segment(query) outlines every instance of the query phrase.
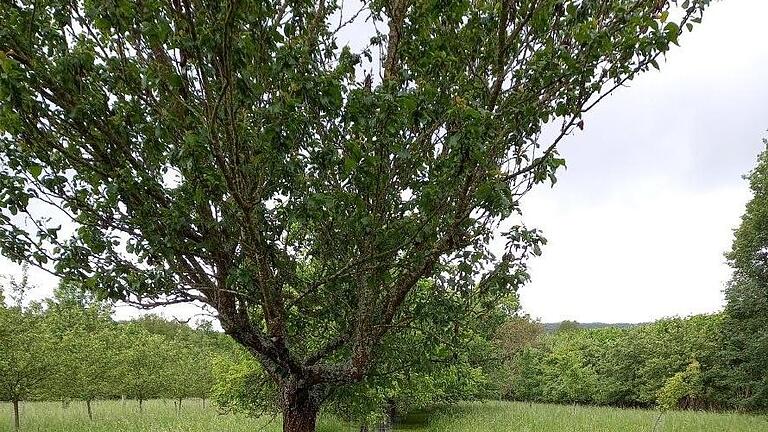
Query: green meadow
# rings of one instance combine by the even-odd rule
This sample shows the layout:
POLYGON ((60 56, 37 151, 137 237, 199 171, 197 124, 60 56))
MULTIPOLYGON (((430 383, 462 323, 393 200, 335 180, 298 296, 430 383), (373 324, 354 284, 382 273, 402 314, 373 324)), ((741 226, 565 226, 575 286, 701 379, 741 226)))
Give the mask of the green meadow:
MULTIPOLYGON (((660 411, 577 406, 534 404, 511 402, 476 402, 441 408, 407 417, 397 426, 395 430, 430 432, 631 432, 757 432, 768 431, 768 416, 762 416, 733 413, 717 413, 686 411, 677 411, 660 414, 660 411)), ((145 402, 141 413, 135 401, 101 401, 93 404, 94 420, 89 420, 83 403, 73 402, 66 408, 59 402, 30 402, 21 404, 22 432, 257 432, 277 432, 281 430, 280 420, 266 417, 257 419, 239 415, 219 413, 216 408, 196 400, 185 400, 180 413, 170 399, 145 402)), ((322 416, 318 425, 319 432, 358 431, 358 426, 322 416)), ((11 430, 12 424, 10 404, 1 404, 0 430, 11 430)))

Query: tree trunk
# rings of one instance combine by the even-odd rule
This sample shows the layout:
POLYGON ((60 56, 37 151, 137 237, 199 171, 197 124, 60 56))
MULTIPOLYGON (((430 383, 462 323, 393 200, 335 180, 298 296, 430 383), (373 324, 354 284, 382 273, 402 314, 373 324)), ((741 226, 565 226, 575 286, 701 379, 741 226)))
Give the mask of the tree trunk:
POLYGON ((179 398, 178 401, 178 412, 180 415, 181 411, 182 403, 182 398, 179 398))
POLYGON ((384 418, 379 424, 376 430, 378 432, 390 432, 393 430, 393 426, 396 419, 396 415, 397 411, 395 402, 390 399, 387 402, 384 413, 384 418))
POLYGON ((202 399, 202 408, 205 408, 206 406, 206 399, 204 396, 202 399))
POLYGON ((316 428, 316 422, 319 409, 319 398, 313 389, 306 389, 298 388, 292 383, 283 384, 282 394, 283 426, 283 432, 315 432, 316 428))
POLYGON ((313 407, 303 406, 305 407, 297 407, 283 413, 283 432, 315 432, 316 428, 317 410, 313 407))
POLYGON ((143 413, 143 401, 140 397, 138 401, 139 403, 139 412, 142 413, 143 413))
POLYGON ((91 404, 91 400, 90 399, 86 399, 86 404, 87 412, 89 420, 93 420, 91 404))
POLYGON ((19 401, 14 399, 13 403, 14 419, 14 430, 19 432, 20 428, 19 407, 19 401))

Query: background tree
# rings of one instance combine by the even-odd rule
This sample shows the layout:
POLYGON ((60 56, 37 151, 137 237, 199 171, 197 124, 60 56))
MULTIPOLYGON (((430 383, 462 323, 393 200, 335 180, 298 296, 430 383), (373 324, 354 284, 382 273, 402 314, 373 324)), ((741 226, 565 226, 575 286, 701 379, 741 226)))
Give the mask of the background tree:
POLYGON ((225 352, 231 349, 230 344, 220 342, 217 333, 206 327, 194 329, 188 325, 177 320, 169 320, 157 315, 149 314, 131 321, 130 326, 160 337, 166 341, 167 346, 165 350, 169 354, 168 361, 163 368, 163 373, 166 378, 162 395, 173 399, 178 410, 180 411, 183 399, 194 397, 207 398, 213 385, 213 378, 211 360, 212 354, 225 352))
POLYGON ((688 408, 696 405, 696 401, 700 399, 703 395, 703 388, 700 365, 697 361, 693 360, 688 366, 685 371, 677 373, 667 380, 664 385, 658 392, 657 402, 659 407, 664 410, 683 408, 688 408))
MULTIPOLYGON (((12 402, 14 427, 17 431, 20 427, 19 405, 21 401, 39 396, 60 371, 60 365, 52 354, 55 346, 52 334, 39 304, 33 304, 24 309, 18 306, 10 307, 0 304, 0 360, 0 400, 12 402)), ((17 292, 15 296, 19 304, 23 303, 23 296, 17 292)))
POLYGON ((207 399, 211 398, 215 380, 213 363, 216 355, 231 355, 236 350, 240 350, 241 346, 237 344, 230 338, 220 332, 214 330, 211 321, 196 321, 194 331, 185 342, 191 349, 196 364, 194 368, 188 372, 190 376, 188 386, 191 397, 200 398, 204 408, 207 399))
MULTIPOLYGON (((735 272, 725 291, 727 304, 725 310, 724 337, 727 349, 726 355, 729 366, 732 371, 730 375, 735 396, 741 400, 740 406, 755 409, 768 409, 768 333, 768 152, 764 151, 759 155, 756 168, 746 177, 753 195, 747 204, 740 226, 735 230, 732 250, 726 255, 735 272)), ((768 147, 768 141, 764 141, 768 147)))
POLYGON ((513 356, 524 348, 537 342, 544 333, 544 327, 540 322, 534 321, 527 315, 522 316, 517 315, 508 318, 498 329, 495 339, 506 355, 513 356))
POLYGON ((137 3, 44 1, 7 3, 0 11, 0 147, 0 247, 4 256, 38 265, 106 296, 144 305, 199 301, 215 309, 224 330, 252 352, 278 387, 285 431, 312 431, 321 402, 338 388, 365 379, 387 349, 388 334, 401 328, 413 288, 424 278, 434 278, 434 289, 464 293, 492 309, 493 300, 514 291, 525 278, 525 258, 540 247, 538 233, 517 226, 504 233, 507 249, 494 255, 486 248, 500 223, 519 210, 519 199, 536 184, 551 181, 562 164, 556 145, 583 123, 582 116, 606 94, 657 63, 657 59, 701 13, 709 0, 662 1, 656 0, 541 0, 438 3, 406 0, 362 2, 359 14, 332 0, 251 2, 152 1, 137 3), (358 50, 337 45, 337 36, 344 26, 356 22, 371 29, 370 45, 358 50), (449 287, 438 278, 455 263, 462 270, 449 287), (60 230, 64 220, 75 226, 60 230))
POLYGON ((556 330, 558 332, 571 332, 580 330, 580 326, 578 322, 569 320, 563 320, 559 325, 556 330))
POLYGON ((517 315, 508 318, 499 328, 493 341, 497 344, 501 357, 502 363, 494 375, 494 381, 501 383, 500 388, 501 396, 509 398, 514 393, 518 398, 523 397, 531 400, 535 398, 525 393, 524 388, 535 388, 539 385, 531 385, 516 379, 531 375, 519 369, 531 366, 521 354, 539 342, 544 333, 544 328, 541 323, 531 320, 529 316, 521 316, 517 315), (513 390, 511 386, 518 386, 513 390))
POLYGON ((189 398, 207 398, 213 385, 212 367, 209 352, 206 352, 205 347, 199 347, 191 346, 180 340, 174 340, 166 345, 166 350, 171 353, 169 360, 163 367, 167 370, 164 395, 174 399, 177 410, 181 412, 183 400, 189 398))
POLYGON ((553 338, 549 347, 549 354, 545 359, 542 366, 543 396, 546 400, 570 403, 585 403, 594 400, 598 385, 598 377, 589 355, 591 338, 585 336, 585 332, 571 327, 557 331, 562 336, 553 338))
POLYGON ((110 346, 113 341, 114 330, 112 329, 111 306, 107 303, 98 301, 89 293, 76 284, 62 283, 54 291, 53 298, 46 301, 45 315, 55 342, 55 351, 49 355, 57 355, 57 362, 66 373, 59 376, 57 380, 51 382, 50 396, 65 400, 72 399, 85 401, 87 415, 92 419, 92 401, 100 397, 107 397, 111 373, 115 365, 114 358, 111 354, 115 349, 110 346))
POLYGON ((117 378, 121 394, 129 398, 137 400, 139 411, 143 411, 143 402, 149 399, 159 397, 168 392, 166 384, 170 382, 170 371, 166 366, 172 363, 174 352, 166 350, 168 346, 174 347, 168 340, 158 335, 150 334, 137 326, 125 327, 119 334, 120 338, 117 342, 119 346, 117 378))

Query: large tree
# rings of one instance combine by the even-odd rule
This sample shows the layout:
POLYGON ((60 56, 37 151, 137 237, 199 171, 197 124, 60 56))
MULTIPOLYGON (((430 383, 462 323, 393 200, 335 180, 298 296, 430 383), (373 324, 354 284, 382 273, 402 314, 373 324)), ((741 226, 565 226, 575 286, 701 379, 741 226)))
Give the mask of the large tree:
POLYGON ((279 388, 285 431, 313 431, 319 406, 335 388, 364 379, 386 347, 387 336, 412 320, 407 304, 419 279, 434 278, 434 291, 478 298, 489 308, 526 280, 524 260, 541 242, 537 233, 517 225, 502 234, 507 248, 494 256, 487 247, 500 223, 519 211, 519 199, 536 184, 552 180, 563 163, 556 146, 584 122, 581 116, 611 91, 653 65, 692 21, 698 21, 707 0, 514 0, 471 1, 379 0, 348 5, 336 0, 288 0, 207 2, 196 0, 95 1, 5 0, 0 11, 0 246, 5 256, 32 263, 110 297, 144 305, 198 301, 215 309, 223 329, 256 356, 279 388), (441 280, 445 267, 458 264, 458 276, 441 280), (354 47, 342 43, 349 37, 357 37, 354 47))

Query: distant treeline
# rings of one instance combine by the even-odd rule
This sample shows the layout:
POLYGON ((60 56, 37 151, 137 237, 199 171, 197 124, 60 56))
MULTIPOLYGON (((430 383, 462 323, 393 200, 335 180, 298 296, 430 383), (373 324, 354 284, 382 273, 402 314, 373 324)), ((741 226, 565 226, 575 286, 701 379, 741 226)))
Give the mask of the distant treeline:
POLYGON ((555 403, 575 403, 641 407, 708 409, 766 409, 755 398, 754 390, 746 388, 742 374, 731 367, 738 354, 729 350, 729 334, 725 331, 727 319, 723 313, 661 320, 652 323, 625 327, 611 326, 593 329, 585 329, 573 322, 565 322, 550 334, 543 325, 520 318, 511 321, 504 329, 515 342, 507 344, 507 374, 503 394, 508 399, 555 403))
POLYGON ((552 333, 564 327, 568 327, 570 326, 581 329, 597 329, 610 327, 617 328, 630 328, 648 324, 646 323, 615 323, 593 322, 583 323, 575 321, 566 320, 561 322, 550 322, 541 324, 546 333, 552 333))

